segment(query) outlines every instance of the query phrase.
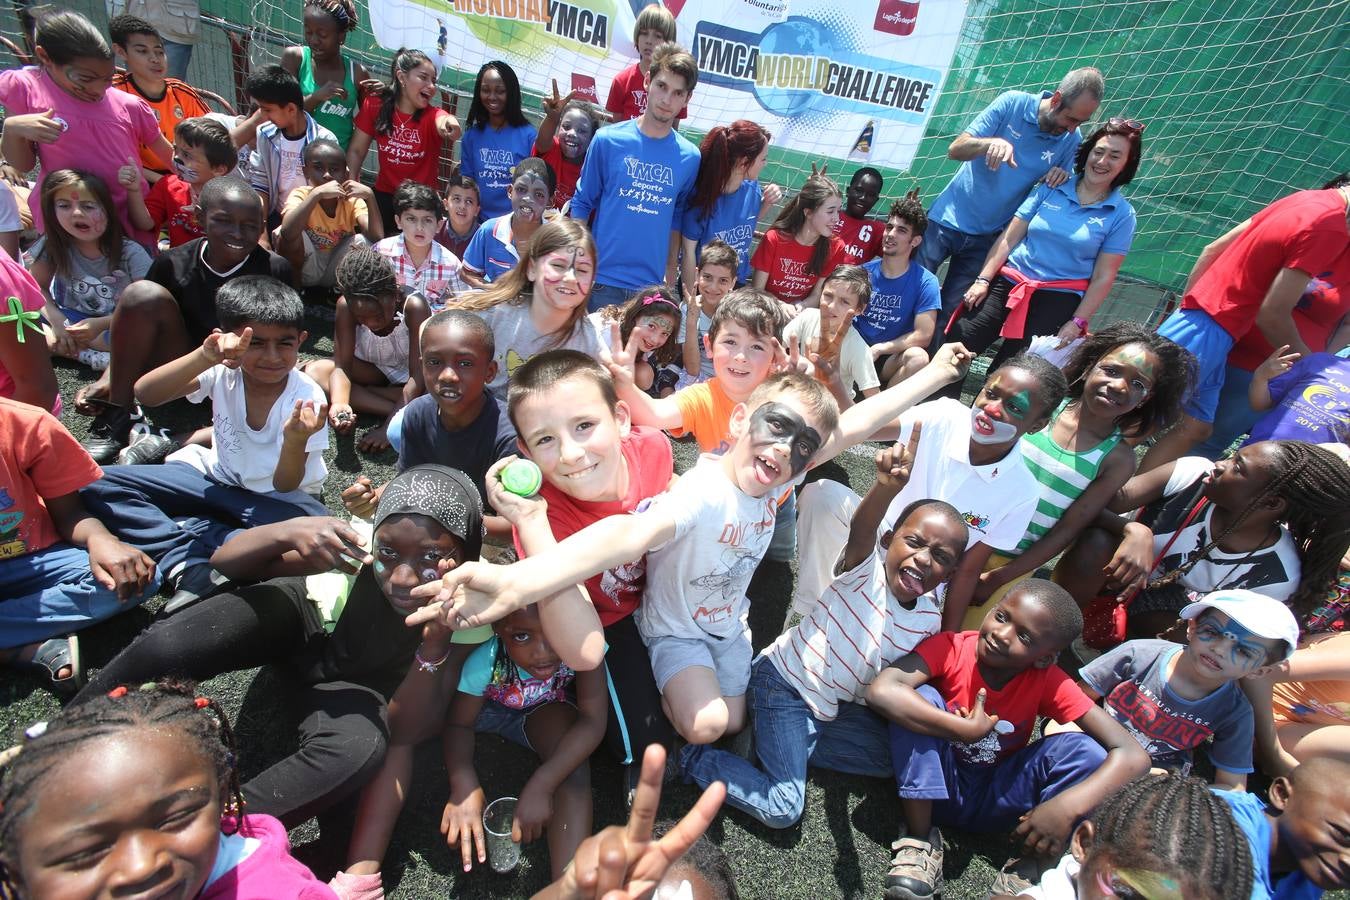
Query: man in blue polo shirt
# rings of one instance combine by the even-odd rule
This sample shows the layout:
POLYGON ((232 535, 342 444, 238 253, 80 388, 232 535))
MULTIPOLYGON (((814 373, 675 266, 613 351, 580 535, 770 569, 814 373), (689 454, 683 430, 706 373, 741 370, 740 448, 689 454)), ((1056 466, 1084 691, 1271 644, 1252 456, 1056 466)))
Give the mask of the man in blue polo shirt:
POLYGON ((647 108, 640 117, 599 130, 586 154, 570 209, 572 218, 590 220, 598 255, 598 270, 587 306, 591 310, 625 302, 632 291, 647 285, 673 282, 673 258, 679 243, 679 226, 698 172, 700 157, 698 148, 674 130, 675 122, 697 83, 698 71, 694 57, 672 42, 655 49, 647 76, 647 108))
POLYGON ((911 259, 912 252, 922 244, 928 220, 917 194, 911 194, 893 204, 889 212, 882 239, 881 256, 862 265, 871 280, 872 296, 864 312, 854 319, 854 326, 868 344, 882 381, 889 387, 924 367, 928 362, 927 348, 935 332, 940 301, 938 281, 934 275, 911 259))
POLYGON ((1090 67, 1069 71, 1055 91, 1036 94, 1008 90, 993 101, 949 146, 948 157, 965 162, 929 210, 929 224, 915 261, 934 274, 944 260, 951 260, 941 291, 942 307, 930 353, 941 343, 941 331, 980 270, 990 248, 1034 185, 1041 180, 1054 187, 1066 181, 1081 139, 1076 129, 1093 116, 1104 95, 1104 79, 1099 70, 1090 67))

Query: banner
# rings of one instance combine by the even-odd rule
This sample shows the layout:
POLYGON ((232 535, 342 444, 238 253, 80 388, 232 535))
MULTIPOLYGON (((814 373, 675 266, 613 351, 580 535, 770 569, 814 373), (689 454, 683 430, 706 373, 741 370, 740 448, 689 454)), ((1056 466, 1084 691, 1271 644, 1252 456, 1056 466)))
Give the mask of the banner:
MULTIPOLYGON (((688 124, 701 131, 745 117, 772 131, 775 145, 819 157, 868 161, 875 165, 906 169, 913 160, 957 45, 967 4, 960 0, 666 0, 678 24, 678 40, 697 59, 701 77, 689 105, 688 124)), ((416 47, 444 66, 473 73, 488 59, 502 59, 515 68, 525 91, 548 93, 555 78, 561 91, 578 90, 603 107, 613 78, 637 58, 632 39, 635 17, 647 0, 373 0, 370 22, 377 40, 385 48, 416 47)))

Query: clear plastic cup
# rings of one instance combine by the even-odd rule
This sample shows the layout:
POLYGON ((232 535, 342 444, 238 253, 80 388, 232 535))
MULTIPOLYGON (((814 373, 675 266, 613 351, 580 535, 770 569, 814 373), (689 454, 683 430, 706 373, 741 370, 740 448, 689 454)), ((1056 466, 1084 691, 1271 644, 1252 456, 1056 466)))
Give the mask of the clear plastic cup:
POLYGON ((483 821, 486 839, 489 864, 495 872, 506 873, 515 869, 520 860, 520 843, 512 839, 512 827, 518 798, 505 796, 494 801, 484 810, 483 821))

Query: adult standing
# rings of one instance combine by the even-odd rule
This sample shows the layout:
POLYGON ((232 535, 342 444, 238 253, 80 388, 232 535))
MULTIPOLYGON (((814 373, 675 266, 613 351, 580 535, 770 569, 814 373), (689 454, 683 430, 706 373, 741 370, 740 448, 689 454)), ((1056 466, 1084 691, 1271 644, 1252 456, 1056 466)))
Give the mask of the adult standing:
POLYGON ((1226 375, 1227 357, 1237 341, 1256 329, 1272 347, 1286 346, 1305 357, 1311 350, 1291 316, 1305 296, 1313 279, 1333 285, 1350 284, 1350 185, 1337 188, 1301 191, 1276 201, 1205 247, 1188 277, 1182 304, 1159 328, 1159 332, 1192 351, 1199 363, 1197 387, 1178 425, 1162 436, 1141 462, 1139 472, 1145 472, 1186 455, 1193 445, 1210 437, 1226 375))
POLYGON ((629 292, 648 284, 674 283, 673 262, 680 238, 679 225, 699 171, 700 150, 673 129, 677 118, 697 84, 698 68, 693 56, 672 42, 656 47, 647 74, 647 108, 637 118, 599 130, 587 153, 570 210, 570 217, 586 221, 594 215, 591 229, 598 249, 598 273, 587 304, 590 310, 626 302, 629 292))
MULTIPOLYGON (((978 274, 990 249, 1034 185, 1040 180, 1054 188, 1066 182, 1081 139, 1076 129, 1094 115, 1104 95, 1104 78, 1099 70, 1087 66, 1067 73, 1056 90, 1038 95, 1020 91, 1004 91, 949 145, 948 157, 964 163, 929 209, 929 224, 915 259, 933 274, 944 260, 951 259, 943 287, 939 326, 945 324, 978 274)), ((930 348, 930 355, 942 341, 939 331, 930 348)))

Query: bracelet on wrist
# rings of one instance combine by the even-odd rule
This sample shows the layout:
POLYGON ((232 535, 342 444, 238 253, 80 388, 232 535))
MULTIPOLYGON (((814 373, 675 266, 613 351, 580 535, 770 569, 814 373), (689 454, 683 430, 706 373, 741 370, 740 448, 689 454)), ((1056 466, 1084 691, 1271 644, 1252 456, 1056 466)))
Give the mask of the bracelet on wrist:
POLYGON ((1082 334, 1086 334, 1088 330, 1089 320, 1080 316, 1076 316, 1071 317, 1071 321, 1077 326, 1082 334))
POLYGON ((420 644, 415 653, 415 659, 419 672, 432 673, 436 672, 445 664, 452 650, 448 649, 439 659, 431 661, 424 659, 421 653, 421 648, 420 644))
POLYGON ((978 283, 988 285, 990 284, 990 279, 983 276, 979 276, 974 279, 974 283, 978 283))

